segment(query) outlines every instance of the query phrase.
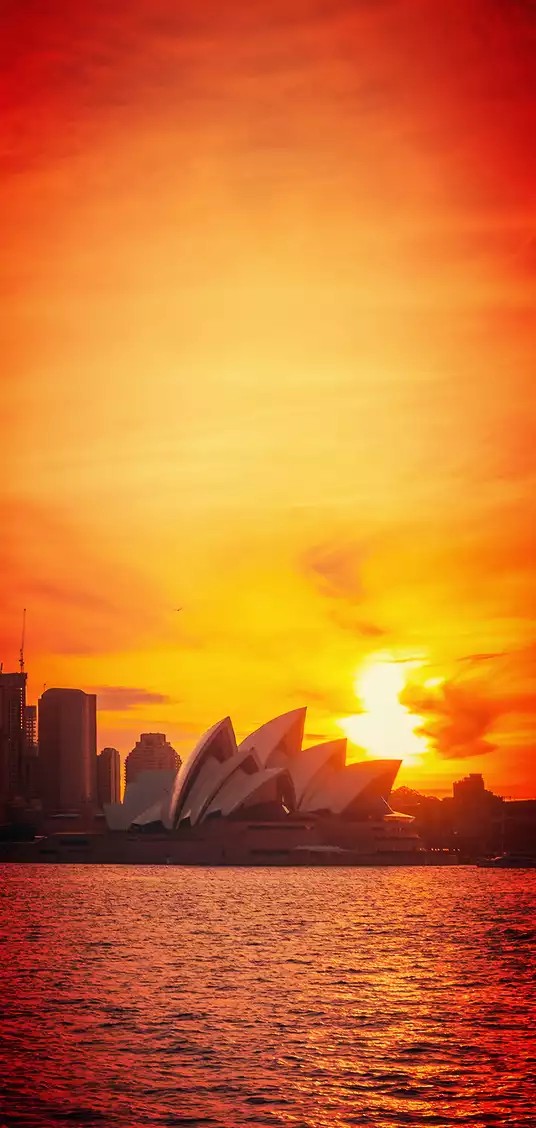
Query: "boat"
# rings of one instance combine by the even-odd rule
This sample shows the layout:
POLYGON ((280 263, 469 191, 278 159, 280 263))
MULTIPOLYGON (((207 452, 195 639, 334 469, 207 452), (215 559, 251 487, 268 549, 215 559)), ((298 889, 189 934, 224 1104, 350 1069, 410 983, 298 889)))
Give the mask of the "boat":
POLYGON ((522 869, 529 868, 531 869, 536 868, 536 856, 513 853, 504 853, 495 857, 479 859, 476 864, 480 868, 499 868, 497 869, 510 868, 522 869))

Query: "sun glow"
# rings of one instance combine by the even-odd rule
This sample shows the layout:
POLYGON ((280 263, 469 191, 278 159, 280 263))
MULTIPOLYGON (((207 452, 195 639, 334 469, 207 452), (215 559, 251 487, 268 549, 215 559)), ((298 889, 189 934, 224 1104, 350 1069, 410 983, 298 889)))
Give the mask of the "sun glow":
POLYGON ((420 660, 405 663, 401 663, 389 658, 378 657, 370 660, 359 673, 355 682, 355 692, 362 706, 362 712, 340 719, 339 723, 349 740, 374 756, 385 757, 401 757, 406 763, 414 763, 426 750, 426 739, 416 731, 422 723, 422 717, 410 713, 399 698, 407 684, 407 673, 409 669, 414 670, 423 664, 420 660))

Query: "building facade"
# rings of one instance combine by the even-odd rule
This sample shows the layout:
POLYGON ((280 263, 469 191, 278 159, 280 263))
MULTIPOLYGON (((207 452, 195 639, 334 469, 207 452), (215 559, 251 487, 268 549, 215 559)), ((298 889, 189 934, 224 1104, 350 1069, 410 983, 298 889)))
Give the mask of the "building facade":
POLYGON ((105 747, 97 757, 97 803, 101 809, 105 804, 118 803, 120 799, 121 768, 119 751, 112 747, 105 747))
POLYGON ((141 772, 152 771, 178 771, 181 765, 181 760, 178 754, 169 743, 164 733, 142 733, 135 746, 127 757, 125 764, 125 784, 132 783, 141 772))
POLYGON ((76 689, 51 688, 45 691, 39 701, 39 759, 43 807, 47 814, 79 812, 96 803, 97 796, 96 731, 96 696, 76 689))
POLYGON ((10 802, 22 796, 24 788, 25 738, 26 678, 26 673, 6 673, 0 672, 0 817, 5 817, 6 810, 10 802))
POLYGON ((37 709, 36 705, 26 705, 24 709, 24 719, 25 741, 27 750, 37 749, 37 709))
POLYGON ((40 799, 40 783, 37 734, 37 705, 26 705, 24 709, 24 749, 22 771, 22 796, 31 803, 40 799))

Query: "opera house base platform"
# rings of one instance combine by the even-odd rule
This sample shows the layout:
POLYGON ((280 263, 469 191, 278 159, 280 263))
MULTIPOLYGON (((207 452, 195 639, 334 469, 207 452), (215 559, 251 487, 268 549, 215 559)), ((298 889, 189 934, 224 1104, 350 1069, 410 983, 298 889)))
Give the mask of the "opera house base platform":
POLYGON ((153 829, 98 833, 55 833, 27 843, 3 843, 0 860, 24 862, 147 865, 224 866, 411 866, 437 863, 440 859, 430 857, 410 824, 397 818, 349 822, 327 816, 316 820, 293 818, 276 822, 218 820, 198 827, 184 828, 174 832, 153 829))

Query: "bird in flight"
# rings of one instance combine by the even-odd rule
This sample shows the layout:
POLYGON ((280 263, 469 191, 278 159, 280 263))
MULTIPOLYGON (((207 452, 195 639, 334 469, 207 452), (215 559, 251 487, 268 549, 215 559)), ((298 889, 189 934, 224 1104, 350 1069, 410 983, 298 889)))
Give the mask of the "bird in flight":
POLYGON ((181 607, 177 607, 179 608, 174 609, 178 612, 182 610, 183 608, 181 607))

